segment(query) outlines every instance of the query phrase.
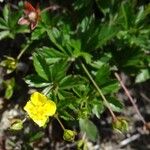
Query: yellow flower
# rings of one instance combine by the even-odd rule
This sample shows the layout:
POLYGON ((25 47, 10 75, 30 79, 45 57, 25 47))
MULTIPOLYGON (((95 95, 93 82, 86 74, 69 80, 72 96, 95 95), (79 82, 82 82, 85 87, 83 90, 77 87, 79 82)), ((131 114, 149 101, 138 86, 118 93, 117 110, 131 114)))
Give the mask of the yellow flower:
POLYGON ((41 127, 45 125, 49 118, 49 116, 53 116, 55 114, 56 110, 56 104, 51 100, 50 100, 44 95, 38 92, 34 92, 31 96, 29 101, 27 103, 24 108, 25 112, 26 110, 28 114, 33 121, 41 127))

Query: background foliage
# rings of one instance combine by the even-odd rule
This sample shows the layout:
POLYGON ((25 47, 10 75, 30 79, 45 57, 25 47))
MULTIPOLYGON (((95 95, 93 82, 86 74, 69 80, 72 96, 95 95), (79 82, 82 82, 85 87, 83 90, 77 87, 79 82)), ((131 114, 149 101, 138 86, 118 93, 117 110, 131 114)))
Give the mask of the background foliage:
MULTIPOLYGON (((0 77, 1 91, 6 99, 13 99, 19 97, 18 91, 24 90, 24 93, 30 89, 36 89, 42 92, 56 102, 58 115, 69 128, 78 130, 78 126, 82 132, 86 132, 87 137, 92 141, 96 141, 98 136, 98 129, 90 119, 94 117, 101 119, 101 115, 107 108, 103 100, 95 88, 84 70, 83 63, 107 99, 112 110, 117 113, 121 113, 125 107, 122 101, 119 100, 116 94, 120 88, 119 84, 114 75, 115 72, 123 72, 131 77, 134 83, 140 83, 150 80, 150 71, 149 73, 150 61, 149 53, 150 47, 150 4, 145 1, 127 0, 101 0, 51 1, 47 3, 41 0, 40 5, 41 10, 51 5, 59 5, 58 9, 46 11, 42 13, 37 27, 31 32, 27 26, 21 26, 17 23, 23 12, 23 2, 11 4, 12 3, 3 3, 3 7, 1 7, 0 28, 0 42, 3 46, 0 52, 1 56, 1 60, 0 64, 5 73, 0 77), (20 81, 24 86, 20 88, 20 81)), ((36 1, 32 3, 37 4, 36 1)), ((40 131, 39 135, 42 135, 40 131)))

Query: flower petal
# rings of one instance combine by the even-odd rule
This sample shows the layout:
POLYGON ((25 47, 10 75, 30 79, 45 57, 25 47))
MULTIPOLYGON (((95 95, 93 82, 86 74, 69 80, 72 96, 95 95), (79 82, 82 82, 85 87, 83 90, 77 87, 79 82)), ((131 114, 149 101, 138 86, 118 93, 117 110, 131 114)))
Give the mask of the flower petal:
POLYGON ((28 12, 35 11, 35 9, 30 3, 26 1, 25 3, 24 1, 24 6, 25 10, 26 10, 30 11, 28 12))
POLYGON ((32 22, 30 25, 31 30, 34 30, 37 25, 37 22, 32 22))
POLYGON ((44 105, 47 101, 47 97, 42 94, 38 92, 34 92, 31 96, 31 100, 33 104, 39 106, 40 105, 44 105))
POLYGON ((28 21, 29 20, 24 17, 22 17, 18 20, 18 24, 23 25, 29 25, 31 23, 28 21))
POLYGON ((41 127, 45 125, 48 119, 48 117, 44 117, 46 116, 43 117, 38 119, 39 118, 34 118, 33 116, 33 120, 37 125, 38 123, 39 127, 41 127))
POLYGON ((45 105, 44 104, 46 114, 45 112, 45 114, 49 116, 53 116, 55 114, 56 110, 56 105, 53 101, 49 100, 48 101, 45 105))

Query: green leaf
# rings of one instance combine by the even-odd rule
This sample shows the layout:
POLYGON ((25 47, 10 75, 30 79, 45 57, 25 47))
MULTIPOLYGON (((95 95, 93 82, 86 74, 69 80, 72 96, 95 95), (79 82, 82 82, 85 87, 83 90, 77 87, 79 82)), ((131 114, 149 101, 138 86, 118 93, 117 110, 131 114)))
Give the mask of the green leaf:
POLYGON ((149 79, 150 79, 150 70, 148 69, 142 69, 140 73, 136 76, 135 82, 138 83, 143 82, 149 79))
POLYGON ((33 133, 30 135, 29 142, 34 142, 40 139, 44 136, 44 132, 40 131, 39 132, 33 133))
POLYGON ((14 78, 10 78, 12 79, 7 80, 4 82, 6 87, 5 93, 4 97, 7 99, 10 99, 12 97, 14 90, 15 83, 15 79, 14 78))
POLYGON ((144 6, 142 6, 140 7, 135 19, 135 24, 137 24, 141 22, 141 20, 142 22, 145 17, 145 15, 144 6))
POLYGON ((5 5, 3 11, 3 16, 6 22, 8 23, 9 15, 9 6, 7 5, 5 5))
POLYGON ((3 96, 7 99, 10 99, 13 94, 13 87, 10 85, 8 85, 5 91, 5 96, 3 96))
POLYGON ((114 26, 106 24, 103 24, 99 32, 98 41, 96 48, 100 48, 104 45, 109 41, 113 39, 112 38, 118 33, 118 28, 117 28, 114 26))
POLYGON ((39 76, 48 81, 50 76, 49 67, 47 63, 46 62, 45 58, 43 58, 40 54, 34 53, 33 56, 33 63, 36 71, 39 76))
POLYGON ((60 114, 60 117, 65 120, 67 121, 71 120, 75 120, 74 116, 67 112, 63 110, 60 114))
POLYGON ((108 97, 107 99, 113 111, 117 112, 121 112, 122 111, 124 107, 123 103, 119 100, 115 99, 117 98, 112 97, 108 97))
POLYGON ((104 106, 103 102, 102 102, 98 99, 99 100, 95 101, 92 102, 93 106, 92 112, 95 116, 96 114, 96 117, 100 119, 100 115, 104 112, 104 106))
POLYGON ((80 85, 80 84, 84 84, 83 78, 79 76, 75 76, 69 75, 65 77, 60 81, 60 83, 59 84, 61 89, 64 89, 62 90, 67 89, 71 89, 80 85))
POLYGON ((62 77, 63 79, 66 75, 66 73, 70 64, 66 61, 60 61, 58 62, 54 63, 56 64, 51 65, 50 70, 50 77, 51 81, 55 81, 54 82, 56 81, 57 82, 61 80, 62 80, 62 77))
POLYGON ((6 31, 1 31, 0 34, 0 40, 5 39, 3 38, 9 37, 10 33, 7 29, 6 31))
POLYGON ((90 16, 87 17, 86 15, 84 18, 81 22, 79 25, 78 23, 77 30, 80 30, 81 34, 82 33, 88 30, 89 29, 92 22, 94 18, 93 14, 92 16, 88 17, 90 16))
POLYGON ((4 30, 7 29, 8 29, 8 28, 7 24, 3 18, 0 18, 0 29, 4 30))
POLYGON ((68 56, 61 52, 53 48, 46 47, 42 47, 41 50, 41 54, 42 52, 43 58, 44 56, 48 64, 52 64, 58 62, 62 59, 67 59, 68 56))
POLYGON ((124 29, 128 30, 129 28, 133 26, 133 24, 135 17, 133 13, 132 3, 128 1, 124 1, 121 3, 120 10, 120 14, 119 14, 122 19, 121 21, 120 19, 120 22, 124 28, 124 29))
POLYGON ((27 83, 29 87, 34 87, 38 88, 45 87, 51 84, 49 83, 47 83, 46 80, 45 80, 39 76, 35 75, 29 75, 24 78, 26 83, 27 83))
POLYGON ((119 89, 119 85, 117 81, 118 80, 112 80, 114 81, 109 81, 107 84, 103 85, 101 89, 102 89, 103 94, 109 94, 116 93, 119 89))
POLYGON ((32 35, 31 40, 37 40, 41 38, 42 38, 43 34, 46 32, 45 29, 39 27, 35 29, 33 33, 32 31, 32 35))
POLYGON ((60 50, 64 53, 66 53, 66 52, 62 46, 60 46, 62 45, 58 43, 56 39, 59 37, 60 37, 60 31, 56 28, 52 28, 52 30, 47 30, 47 35, 48 33, 49 38, 54 45, 60 50))
POLYGON ((110 12, 110 10, 112 6, 112 0, 106 0, 108 1, 102 0, 96 0, 97 5, 100 10, 100 12, 101 10, 104 15, 105 15, 110 12))
POLYGON ((96 142, 96 141, 98 137, 98 132, 97 127, 93 124, 94 123, 87 119, 80 119, 79 122, 80 128, 82 132, 85 132, 87 137, 94 142, 96 142))
POLYGON ((96 74, 96 82, 100 84, 101 85, 102 85, 107 82, 108 82, 108 81, 110 74, 110 67, 108 65, 104 65, 100 67, 96 74))

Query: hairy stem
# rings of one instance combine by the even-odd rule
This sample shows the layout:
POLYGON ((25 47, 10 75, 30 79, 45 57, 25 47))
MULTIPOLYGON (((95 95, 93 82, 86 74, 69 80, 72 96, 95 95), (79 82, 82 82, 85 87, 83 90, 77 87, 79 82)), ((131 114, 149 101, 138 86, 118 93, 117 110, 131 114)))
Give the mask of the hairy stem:
POLYGON ((31 44, 27 44, 20 52, 18 56, 17 55, 17 60, 19 60, 22 56, 26 50, 27 50, 30 45, 31 44))
POLYGON ((45 12, 49 10, 56 10, 60 8, 60 6, 58 5, 54 5, 47 7, 41 11, 41 13, 45 12))
POLYGON ((54 117, 56 118, 63 130, 65 130, 65 129, 64 125, 63 125, 58 117, 57 113, 54 117))
POLYGON ((97 84, 94 80, 92 76, 91 76, 89 72, 83 63, 81 61, 81 65, 83 69, 91 81, 98 92, 103 100, 106 106, 110 112, 114 121, 117 120, 116 116, 115 115, 111 109, 110 105, 107 100, 103 94, 101 90, 97 84))
POLYGON ((126 94, 133 106, 140 118, 144 125, 145 123, 146 125, 146 122, 142 115, 141 114, 139 110, 132 97, 125 85, 121 79, 118 73, 114 73, 117 79, 120 83, 121 86, 124 90, 126 94))

